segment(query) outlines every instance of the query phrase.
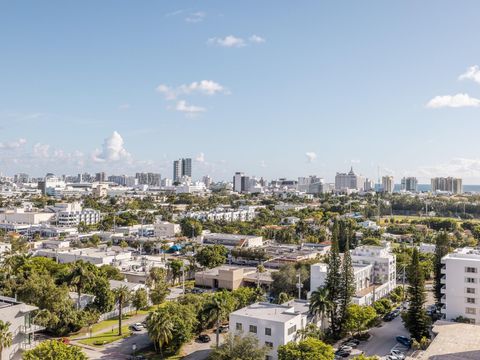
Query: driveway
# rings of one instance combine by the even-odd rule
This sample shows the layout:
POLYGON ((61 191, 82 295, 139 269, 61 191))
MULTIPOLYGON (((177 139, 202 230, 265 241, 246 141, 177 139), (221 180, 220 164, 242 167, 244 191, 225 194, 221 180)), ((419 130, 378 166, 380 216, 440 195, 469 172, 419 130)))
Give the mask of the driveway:
MULTIPOLYGON (((211 351, 212 346, 215 346, 216 336, 215 332, 207 331, 212 341, 208 343, 204 343, 198 342, 194 340, 186 344, 182 348, 182 352, 184 356, 183 360, 203 360, 207 359, 211 351)), ((225 334, 221 332, 220 337, 220 345, 224 340, 225 334)))
POLYGON ((364 351, 365 355, 372 356, 372 355, 383 356, 388 355, 393 348, 399 345, 395 339, 396 336, 401 335, 409 337, 411 336, 404 326, 400 316, 389 322, 382 322, 382 326, 370 329, 371 338, 365 342, 361 342, 358 347, 358 349, 364 351))

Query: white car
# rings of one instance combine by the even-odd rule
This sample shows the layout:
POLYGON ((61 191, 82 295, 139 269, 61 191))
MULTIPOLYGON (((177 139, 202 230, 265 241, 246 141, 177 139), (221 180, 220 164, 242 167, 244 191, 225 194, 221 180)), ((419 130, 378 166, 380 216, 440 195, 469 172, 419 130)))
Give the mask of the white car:
POLYGON ((400 360, 404 360, 405 358, 405 353, 404 355, 401 351, 397 350, 392 350, 391 352, 391 356, 392 355, 399 359, 400 360))
POLYGON ((346 351, 351 351, 354 349, 350 346, 344 345, 340 347, 339 350, 346 351))

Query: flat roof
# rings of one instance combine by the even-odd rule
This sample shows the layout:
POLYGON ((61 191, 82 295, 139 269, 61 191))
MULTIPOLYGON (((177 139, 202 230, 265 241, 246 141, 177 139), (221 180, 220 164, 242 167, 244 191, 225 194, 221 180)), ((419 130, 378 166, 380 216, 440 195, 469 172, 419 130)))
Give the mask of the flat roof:
POLYGON ((423 360, 476 360, 480 359, 480 326, 476 325, 452 322, 444 321, 438 321, 434 324, 433 331, 437 335, 424 353, 419 357, 423 360))
POLYGON ((233 315, 248 317, 265 320, 284 323, 295 318, 302 313, 294 308, 296 307, 289 303, 281 304, 283 305, 260 302, 248 306, 231 313, 233 315))

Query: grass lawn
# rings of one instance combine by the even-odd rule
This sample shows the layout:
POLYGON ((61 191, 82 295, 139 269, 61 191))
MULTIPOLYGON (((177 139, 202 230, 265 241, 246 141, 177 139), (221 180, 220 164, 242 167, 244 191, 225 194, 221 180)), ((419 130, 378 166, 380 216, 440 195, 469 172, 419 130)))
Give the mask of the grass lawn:
POLYGON ((185 356, 177 354, 173 355, 168 354, 164 354, 165 356, 163 359, 160 355, 160 354, 155 352, 153 345, 150 347, 142 350, 137 354, 145 356, 146 359, 151 360, 179 360, 183 358, 185 356))
POLYGON ((122 331, 123 335, 118 335, 118 329, 110 330, 97 335, 87 339, 80 340, 79 342, 86 345, 95 346, 101 346, 113 342, 122 338, 130 337, 131 333, 127 325, 122 326, 122 331))

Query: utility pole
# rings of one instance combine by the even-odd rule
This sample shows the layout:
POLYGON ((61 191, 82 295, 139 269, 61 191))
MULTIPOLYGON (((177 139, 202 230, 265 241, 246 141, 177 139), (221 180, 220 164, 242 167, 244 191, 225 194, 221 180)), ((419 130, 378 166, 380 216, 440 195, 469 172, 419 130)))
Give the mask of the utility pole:
POLYGON ((298 291, 298 299, 301 300, 301 291, 303 287, 303 285, 301 281, 301 275, 299 272, 298 277, 298 281, 297 285, 298 291))

